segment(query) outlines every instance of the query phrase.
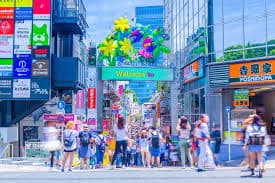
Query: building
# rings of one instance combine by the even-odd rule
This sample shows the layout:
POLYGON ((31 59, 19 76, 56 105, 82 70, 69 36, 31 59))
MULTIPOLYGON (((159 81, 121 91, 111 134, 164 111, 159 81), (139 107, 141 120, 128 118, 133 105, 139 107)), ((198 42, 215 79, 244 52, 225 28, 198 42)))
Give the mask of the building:
POLYGON ((268 0, 181 0, 174 1, 164 0, 165 14, 165 27, 170 31, 170 43, 172 47, 173 53, 171 57, 174 57, 180 76, 179 78, 181 83, 179 91, 180 115, 186 115, 192 122, 196 121, 199 115, 206 112, 210 115, 211 124, 220 124, 223 131, 225 140, 228 139, 228 129, 231 128, 232 143, 240 143, 240 135, 241 121, 251 113, 255 112, 255 108, 259 106, 265 109, 265 120, 267 124, 269 134, 274 134, 273 119, 275 108, 273 100, 275 97, 273 73, 274 58, 275 54, 274 49, 274 41, 275 37, 274 24, 275 2, 268 0), (227 114, 225 109, 230 109, 230 123, 227 114))
MULTIPOLYGON (((146 25, 150 25, 152 30, 153 29, 162 28, 163 26, 163 6, 147 6, 143 7, 136 7, 135 10, 136 24, 140 24, 146 26, 146 25)), ((130 81, 129 84, 129 88, 135 91, 140 103, 141 104, 148 101, 152 95, 156 92, 157 92, 157 83, 155 82, 148 81, 144 82, 130 81)), ((159 57, 155 62, 156 63, 151 63, 150 66, 163 66, 163 56, 161 53, 159 57)), ((136 45, 140 47, 142 46, 140 45, 136 45)))

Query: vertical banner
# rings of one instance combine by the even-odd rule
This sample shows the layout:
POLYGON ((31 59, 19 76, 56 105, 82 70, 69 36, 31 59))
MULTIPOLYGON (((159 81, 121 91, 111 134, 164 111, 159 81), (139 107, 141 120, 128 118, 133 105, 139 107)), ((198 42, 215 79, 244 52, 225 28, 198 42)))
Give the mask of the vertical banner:
POLYGON ((85 94, 84 90, 79 90, 76 95, 76 99, 75 106, 76 114, 77 114, 81 115, 85 113, 85 103, 84 105, 85 94))
POLYGON ((95 109, 96 107, 96 88, 88 88, 88 109, 95 109))
POLYGON ((123 96, 124 92, 124 90, 123 85, 119 85, 118 90, 119 95, 122 96, 123 96))

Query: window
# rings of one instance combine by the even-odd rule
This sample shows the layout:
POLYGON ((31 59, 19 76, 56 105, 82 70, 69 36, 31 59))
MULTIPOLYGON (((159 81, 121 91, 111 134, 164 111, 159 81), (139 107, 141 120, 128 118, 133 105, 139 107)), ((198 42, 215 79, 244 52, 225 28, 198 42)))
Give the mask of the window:
POLYGON ((224 56, 223 52, 215 52, 217 53, 213 53, 209 54, 209 56, 210 62, 222 62, 224 60, 224 56))
POLYGON ((265 46, 263 47, 259 47, 247 49, 245 51, 245 58, 249 59, 250 58, 254 58, 265 57, 266 55, 266 48, 265 46))
POLYGON ((267 16, 267 38, 268 52, 268 56, 275 56, 275 15, 271 16, 267 16))
POLYGON ((237 21, 239 22, 235 22, 224 24, 224 49, 227 50, 239 49, 243 48, 243 25, 241 21, 237 21))
POLYGON ((203 88, 201 89, 200 90, 200 111, 201 115, 203 113, 205 113, 205 89, 203 88))
POLYGON ((263 16, 265 11, 265 0, 244 0, 244 16, 246 17, 259 16, 263 16))
POLYGON ((193 0, 189 0, 189 21, 192 17, 193 19, 193 0))
POLYGON ((266 5, 267 11, 268 13, 273 12, 275 12, 275 1, 273 0, 266 0, 266 5))
POLYGON ((222 22, 222 0, 213 0, 213 24, 218 24, 222 22))
POLYGON ((189 13, 188 4, 187 2, 184 7, 184 23, 187 24, 189 19, 188 17, 189 13))
POLYGON ((237 60, 243 59, 243 51, 241 48, 240 50, 226 51, 224 53, 224 61, 237 60))
POLYGON ((198 0, 194 0, 194 13, 195 15, 198 11, 198 5, 199 7, 198 3, 198 0))
POLYGON ((241 19, 243 14, 243 0, 224 0, 223 2, 224 18, 224 22, 226 22, 234 20, 241 19))
POLYGON ((223 29, 222 25, 217 25, 215 26, 214 27, 213 33, 214 35, 213 34, 214 39, 214 47, 213 51, 223 51, 223 29))
POLYGON ((246 20, 244 21, 245 41, 245 46, 246 48, 260 46, 265 46, 266 44, 266 19, 262 18, 260 19, 246 20))

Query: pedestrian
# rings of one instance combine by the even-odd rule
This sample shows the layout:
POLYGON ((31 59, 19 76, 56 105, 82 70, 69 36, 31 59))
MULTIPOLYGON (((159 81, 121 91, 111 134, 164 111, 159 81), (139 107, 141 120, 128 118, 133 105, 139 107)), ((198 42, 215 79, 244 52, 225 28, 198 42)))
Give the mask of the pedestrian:
POLYGON ((63 133, 64 151, 64 156, 62 164, 61 171, 64 172, 65 165, 67 161, 68 158, 70 158, 69 164, 68 171, 72 171, 72 166, 74 159, 74 153, 76 152, 77 148, 77 139, 78 135, 76 131, 74 129, 74 122, 72 121, 68 121, 66 125, 66 128, 63 133))
POLYGON ((251 173, 251 175, 255 175, 255 171, 254 173, 255 167, 255 162, 256 158, 257 158, 259 165, 259 176, 260 178, 263 177, 263 168, 264 170, 263 162, 263 158, 262 153, 263 155, 264 140, 267 134, 265 124, 259 115, 254 115, 252 124, 248 125, 247 128, 245 136, 245 142, 243 147, 244 151, 246 149, 248 149, 249 154, 249 158, 251 173))
POLYGON ((139 141, 139 146, 142 158, 142 163, 144 167, 150 167, 150 160, 151 158, 149 152, 149 143, 148 134, 146 130, 145 129, 141 131, 141 133, 139 141), (145 163, 145 159, 146 157, 146 161, 145 163))
POLYGON ((81 164, 80 165, 80 169, 88 169, 90 168, 90 164, 91 148, 91 144, 90 146, 92 136, 89 132, 88 129, 89 131, 88 125, 84 124, 83 127, 83 131, 80 132, 79 135, 80 148, 79 149, 79 156, 81 164))
POLYGON ((151 165, 153 168, 155 164, 155 160, 157 163, 157 167, 160 167, 160 143, 162 139, 162 138, 161 134, 157 131, 155 127, 151 127, 151 129, 152 131, 150 136, 149 139, 151 143, 151 165))
POLYGON ((91 169, 95 169, 96 161, 96 142, 95 138, 92 138, 91 141, 91 150, 90 163, 90 167, 91 169))
POLYGON ((126 159, 127 148, 128 140, 128 134, 125 126, 125 122, 123 117, 119 117, 118 120, 117 125, 114 126, 114 134, 116 138, 116 146, 114 155, 112 159, 111 165, 111 169, 114 169, 114 162, 116 159, 118 154, 120 154, 121 146, 122 148, 122 166, 124 169, 126 162, 125 163, 126 159))
POLYGON ((97 132, 99 133, 96 138, 97 146, 96 150, 97 156, 97 166, 98 168, 102 168, 103 166, 103 160, 106 148, 106 140, 103 134, 103 131, 101 130, 97 132))
POLYGON ((214 161, 217 167, 218 165, 219 167, 219 155, 221 143, 221 134, 219 125, 215 124, 213 127, 211 134, 211 141, 212 147, 212 151, 214 154, 214 161))
POLYGON ((199 128, 197 135, 197 137, 199 140, 200 153, 199 154, 198 168, 197 171, 200 172, 204 170, 204 167, 213 168, 213 169, 215 168, 215 164, 213 158, 213 154, 209 146, 209 141, 210 137, 209 130, 208 126, 209 118, 207 114, 202 114, 199 119, 200 123, 199 128))
POLYGON ((177 133, 178 131, 179 139, 179 143, 181 155, 182 168, 185 169, 186 165, 186 157, 188 160, 191 168, 193 168, 193 160, 191 154, 191 150, 192 144, 190 139, 191 129, 190 123, 188 121, 186 117, 180 117, 176 129, 177 133))

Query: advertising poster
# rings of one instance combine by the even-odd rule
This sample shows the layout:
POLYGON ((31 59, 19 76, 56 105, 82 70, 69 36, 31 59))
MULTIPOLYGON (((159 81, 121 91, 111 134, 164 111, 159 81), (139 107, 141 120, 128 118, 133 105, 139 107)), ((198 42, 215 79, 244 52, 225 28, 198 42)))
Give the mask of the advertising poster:
POLYGON ((87 84, 89 88, 93 88, 96 87, 96 68, 88 68, 88 83, 87 84))
POLYGON ((45 59, 40 59, 42 60, 33 60, 32 63, 32 76, 48 76, 49 74, 49 61, 45 59))
POLYGON ((33 57, 33 59, 49 59, 50 57, 50 47, 48 46, 35 46, 37 47, 33 47, 32 51, 33 57))
POLYGON ((33 0, 16 0, 16 4, 15 2, 16 6, 17 7, 32 7, 33 3, 33 0))
POLYGON ((4 19, 0 19, 0 35, 13 35, 14 33, 14 21, 12 20, 4 19))
POLYGON ((15 8, 15 19, 18 20, 32 20, 33 15, 32 14, 33 11, 32 8, 24 7, 22 8, 15 8))
POLYGON ((88 109, 95 109, 96 107, 96 88, 88 88, 88 109))
POLYGON ((1 7, 14 7, 14 1, 16 0, 0 0, 1 4, 1 7))
POLYGON ((0 58, 12 58, 13 56, 13 36, 7 35, 0 35, 0 58))
POLYGON ((8 99, 12 98, 12 80, 10 79, 0 79, 0 99, 8 99))
POLYGON ((30 20, 16 20, 15 23, 15 31, 14 50, 14 54, 31 54, 31 46, 30 39, 32 28, 32 21, 30 20))
POLYGON ((50 19, 50 15, 51 11, 50 12, 51 6, 51 4, 50 0, 34 0, 33 13, 33 18, 36 19, 50 19))
POLYGON ((45 100, 49 99, 49 80, 47 79, 42 80, 40 79, 32 79, 31 84, 31 98, 34 99, 47 99, 45 100))
POLYGON ((14 79, 13 82, 13 98, 30 98, 30 79, 14 79))
POLYGON ((87 119, 87 123, 89 126, 91 130, 96 130, 97 128, 97 116, 96 109, 88 109, 87 119))
POLYGON ((13 76, 13 59, 0 59, 0 76, 8 77, 13 76))
POLYGON ((50 21, 44 20, 34 20, 33 23, 32 41, 32 45, 35 46, 47 46, 49 45, 50 37, 50 21))
POLYGON ((13 63, 14 67, 13 69, 14 73, 14 77, 17 78, 30 78, 31 74, 31 60, 29 59, 19 59, 15 58, 14 61, 14 65, 13 63))
POLYGON ((85 98, 85 94, 84 90, 79 90, 76 95, 76 100, 75 107, 76 111, 79 110, 81 110, 85 108, 84 102, 85 98))
POLYGON ((14 8, 12 7, 0 7, 0 19, 14 19, 14 8))

